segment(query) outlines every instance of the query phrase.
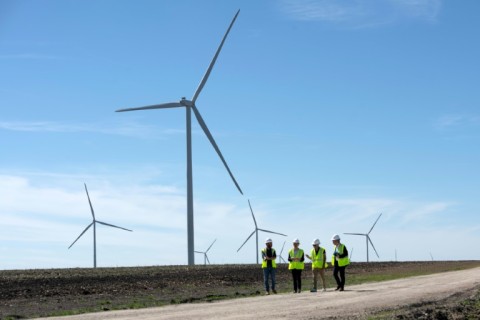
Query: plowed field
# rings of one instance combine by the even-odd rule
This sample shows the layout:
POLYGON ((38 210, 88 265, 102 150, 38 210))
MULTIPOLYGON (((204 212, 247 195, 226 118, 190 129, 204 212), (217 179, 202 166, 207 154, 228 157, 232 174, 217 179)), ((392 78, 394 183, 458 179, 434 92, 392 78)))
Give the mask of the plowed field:
MULTIPOLYGON (((82 269, 14 270, 0 271, 0 319, 9 319, 56 315, 62 315, 105 310, 127 309, 202 301, 211 301, 238 297, 253 296, 263 293, 261 268, 255 265, 214 265, 210 266, 176 266, 82 269)), ((480 266, 480 261, 449 261, 447 262, 408 262, 354 263, 347 268, 347 285, 372 281, 389 280, 408 276, 434 273, 480 266)), ((279 265, 277 273, 277 284, 280 292, 291 291, 291 279, 286 265, 279 265)), ((308 264, 303 275, 303 289, 310 289, 311 277, 308 264)), ((326 272, 330 287, 334 285, 330 269, 326 272)))

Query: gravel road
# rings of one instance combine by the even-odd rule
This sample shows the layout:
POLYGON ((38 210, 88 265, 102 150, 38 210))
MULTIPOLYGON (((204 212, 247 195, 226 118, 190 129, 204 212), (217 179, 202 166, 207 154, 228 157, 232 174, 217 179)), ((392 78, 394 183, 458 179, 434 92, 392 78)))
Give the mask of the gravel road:
POLYGON ((362 316, 372 312, 408 305, 415 303, 440 300, 446 298, 455 293, 470 290, 480 285, 480 268, 456 271, 383 282, 372 283, 348 287, 348 278, 346 291, 342 292, 331 291, 314 293, 306 291, 299 294, 285 294, 227 300, 213 303, 198 303, 175 305, 156 308, 95 313, 64 317, 54 317, 49 319, 79 320, 102 319, 141 319, 145 320, 170 319, 260 319, 282 318, 311 319, 338 317, 342 318, 362 316))

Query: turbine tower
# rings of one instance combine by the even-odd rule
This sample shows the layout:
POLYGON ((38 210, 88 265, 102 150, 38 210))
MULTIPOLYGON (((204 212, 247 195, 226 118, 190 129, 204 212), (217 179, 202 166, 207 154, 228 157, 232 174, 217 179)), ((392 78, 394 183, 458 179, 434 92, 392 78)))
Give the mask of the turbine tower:
POLYGON ((208 260, 208 264, 210 264, 210 262, 208 258, 207 254, 210 249, 216 241, 218 239, 215 239, 205 252, 199 251, 194 251, 195 253, 199 253, 204 255, 204 265, 206 265, 208 260))
POLYGON ((378 258, 379 256, 369 236, 374 227, 382 215, 382 213, 381 213, 367 234, 359 233, 343 233, 345 234, 352 235, 356 235, 365 236, 366 238, 367 257, 367 262, 369 262, 369 242, 377 255, 378 258))
POLYGON ((69 250, 89 228, 93 226, 93 236, 94 252, 93 256, 94 266, 95 269, 97 267, 96 250, 96 223, 100 224, 132 232, 132 230, 117 226, 103 222, 96 220, 95 214, 94 211, 89 195, 86 184, 83 185, 85 185, 85 189, 89 203, 93 220, 92 221, 83 231, 77 238, 68 248, 69 250))
POLYGON ((192 100, 188 100, 184 97, 178 102, 172 102, 135 108, 130 108, 115 110, 119 112, 141 110, 173 108, 185 107, 186 111, 186 134, 187 156, 187 221, 188 243, 188 265, 194 265, 194 219, 193 198, 192 155, 191 119, 191 113, 193 112, 199 124, 223 163, 230 176, 240 193, 243 195, 241 188, 235 179, 213 137, 205 123, 196 106, 196 101, 203 88, 206 83, 225 41, 240 11, 238 10, 228 28, 207 70, 193 96, 192 100))
POLYGON ((258 231, 262 231, 268 233, 276 234, 284 236, 288 236, 287 235, 280 233, 263 229, 259 228, 258 227, 252 208, 250 202, 250 200, 248 200, 248 202, 253 219, 255 225, 255 229, 249 236, 245 241, 240 247, 237 251, 238 253, 240 250, 245 244, 253 235, 254 234, 256 234, 256 262, 258 265, 259 261, 259 257, 258 240, 258 231))

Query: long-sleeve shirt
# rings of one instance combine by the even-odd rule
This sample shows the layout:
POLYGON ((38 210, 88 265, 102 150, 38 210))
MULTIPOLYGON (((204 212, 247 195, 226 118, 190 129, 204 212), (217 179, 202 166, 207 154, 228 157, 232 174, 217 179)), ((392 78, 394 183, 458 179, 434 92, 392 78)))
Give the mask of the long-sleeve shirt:
MULTIPOLYGON (((267 257, 271 258, 276 259, 276 251, 271 248, 266 248, 265 253, 263 250, 262 253, 262 258, 263 260, 266 256, 267 257)), ((267 262, 267 267, 272 267, 272 260, 266 260, 267 262)))

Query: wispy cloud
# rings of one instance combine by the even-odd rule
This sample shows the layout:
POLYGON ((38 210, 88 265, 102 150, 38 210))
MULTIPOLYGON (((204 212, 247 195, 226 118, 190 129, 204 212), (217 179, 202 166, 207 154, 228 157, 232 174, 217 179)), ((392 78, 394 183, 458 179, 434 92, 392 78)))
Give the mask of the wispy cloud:
POLYGON ((480 116, 476 115, 454 114, 446 114, 448 115, 443 115, 436 119, 435 124, 436 127, 441 129, 448 128, 459 127, 472 126, 476 126, 480 125, 480 116))
POLYGON ((16 54, 0 54, 0 60, 17 60, 15 59, 22 60, 56 60, 65 59, 65 57, 61 57, 59 56, 42 54, 30 53, 18 53, 16 54))
POLYGON ((182 129, 160 129, 153 126, 133 122, 115 123, 63 123, 47 121, 32 121, 28 122, 12 121, 13 122, 4 121, 0 123, 0 129, 13 131, 34 132, 47 132, 70 133, 84 132, 91 133, 97 133, 113 135, 118 135, 151 139, 161 139, 163 136, 168 135, 182 134, 186 131, 182 129))
POLYGON ((430 22, 435 22, 441 9, 441 0, 282 0, 280 3, 280 9, 292 19, 304 21, 319 21, 337 24, 355 28, 370 27, 400 22, 406 19, 415 19, 430 22))

